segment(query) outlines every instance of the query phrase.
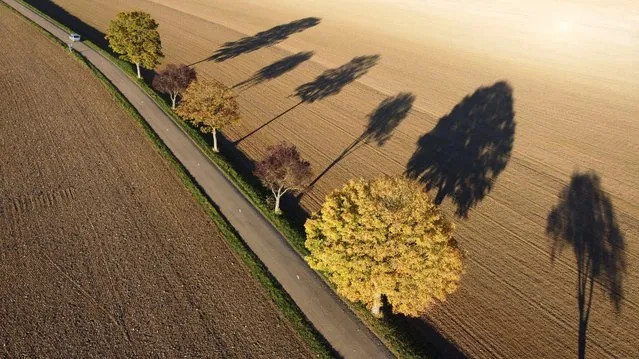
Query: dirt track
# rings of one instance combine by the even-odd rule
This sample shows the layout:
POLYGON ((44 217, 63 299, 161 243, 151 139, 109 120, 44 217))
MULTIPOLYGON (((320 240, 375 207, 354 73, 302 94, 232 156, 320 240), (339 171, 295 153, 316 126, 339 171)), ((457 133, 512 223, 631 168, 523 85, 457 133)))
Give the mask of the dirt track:
POLYGON ((3 355, 11 357, 137 357, 141 356, 236 357, 307 357, 311 355, 296 334, 280 316, 265 292, 231 251, 218 231, 135 123, 115 102, 90 71, 79 64, 30 25, 0 6, 0 46, 4 49, 0 58, 0 91, 6 96, 0 107, 0 150, 3 154, 0 166, 0 335, 3 355))
POLYGON ((195 63, 200 76, 212 76, 231 86, 253 79, 237 88, 244 118, 238 126, 224 131, 252 158, 262 157, 266 146, 284 139, 297 144, 319 174, 366 132, 368 117, 386 98, 408 91, 416 97, 407 117, 400 119, 391 139, 378 146, 374 142, 357 148, 332 167, 301 200, 305 209, 317 209, 325 194, 351 177, 405 172, 414 155, 413 172, 422 175, 434 170, 431 183, 441 182, 444 209, 452 216, 467 206, 468 219, 456 218, 459 239, 468 253, 468 269, 460 291, 428 317, 442 332, 473 357, 570 357, 576 355, 578 330, 575 257, 569 247, 551 262, 551 242, 545 235, 548 215, 574 170, 597 170, 612 201, 625 241, 625 268, 620 312, 616 314, 606 295, 596 290, 587 334, 589 357, 633 357, 638 355, 634 339, 639 336, 639 281, 636 262, 639 227, 639 181, 638 140, 639 66, 637 34, 639 10, 633 1, 620 1, 612 8, 601 1, 567 2, 543 1, 519 9, 502 0, 481 8, 464 1, 458 3, 401 1, 390 7, 387 2, 328 1, 300 4, 291 0, 275 3, 244 0, 233 1, 167 0, 98 1, 58 0, 59 4, 101 31, 117 11, 134 7, 149 11, 158 20, 168 62, 195 63), (297 24, 299 32, 282 37, 282 31, 271 31, 247 43, 256 50, 222 58, 226 61, 204 61, 224 44, 310 15, 322 19, 317 23, 297 24), (472 104, 485 102, 491 91, 502 99, 497 108, 501 114, 487 123, 490 133, 451 125, 470 116, 472 104), (450 166, 446 165, 448 143, 470 149, 450 166), (491 86, 501 80, 507 80, 513 91, 510 99, 499 85, 462 101, 482 86, 491 86), (377 63, 350 62, 355 56, 382 55, 377 63), (456 181, 463 190, 466 183, 478 192, 464 193, 445 186, 456 181), (340 69, 327 74, 330 84, 313 80, 327 69, 340 69), (308 84, 321 91, 295 93, 300 85, 308 84), (266 67, 299 52, 279 67, 266 67), (262 46, 268 35, 276 46, 262 46), (486 147, 497 155, 484 157, 486 147))

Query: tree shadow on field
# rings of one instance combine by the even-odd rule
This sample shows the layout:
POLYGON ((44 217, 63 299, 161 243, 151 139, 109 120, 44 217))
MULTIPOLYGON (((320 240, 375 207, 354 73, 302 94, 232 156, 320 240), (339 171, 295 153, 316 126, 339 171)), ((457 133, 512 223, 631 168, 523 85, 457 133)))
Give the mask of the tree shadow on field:
POLYGON ((342 153, 309 184, 307 188, 311 188, 315 184, 333 167, 338 163, 356 150, 361 146, 374 142, 378 147, 382 147, 391 137, 393 132, 410 111, 415 100, 415 95, 404 92, 384 99, 373 112, 368 115, 368 124, 364 132, 342 151, 342 153))
MULTIPOLYGON (((423 318, 412 318, 393 314, 390 306, 386 302, 383 321, 392 328, 396 335, 404 340, 412 350, 419 352, 421 357, 444 358, 467 358, 464 354, 450 341, 442 335, 423 318)), ((262 189, 261 195, 265 198, 271 195, 269 190, 263 187, 260 181, 253 173, 255 162, 229 140, 222 133, 218 133, 218 142, 222 151, 217 155, 225 157, 239 174, 248 181, 253 188, 262 189)), ((282 207, 283 215, 291 224, 294 229, 300 233, 304 233, 304 223, 309 218, 309 214, 301 205, 294 195, 287 194, 283 197, 282 207)), ((212 143, 211 134, 203 134, 208 144, 212 143)))
MULTIPOLYGON (((119 55, 113 52, 109 46, 104 33, 81 20, 81 19, 70 13, 62 7, 49 0, 22 0, 33 7, 44 13, 54 20, 66 26, 76 33, 80 34, 83 40, 88 40, 103 50, 109 53, 116 58, 119 58, 119 55)), ((141 72, 145 81, 151 84, 156 71, 141 68, 141 72)), ((130 68, 133 68, 133 63, 130 68)))
POLYGON ((513 106, 512 87, 506 82, 502 81, 488 87, 482 87, 456 105, 449 114, 441 118, 434 129, 420 138, 417 143, 418 147, 407 163, 405 175, 410 178, 418 180, 425 184, 427 190, 437 189, 435 203, 440 204, 446 197, 450 197, 456 206, 456 213, 459 217, 466 218, 470 210, 480 202, 489 192, 498 176, 505 168, 510 158, 514 141, 515 126, 513 106))
POLYGON ((330 69, 325 71, 313 81, 299 86, 296 90, 294 95, 300 98, 301 102, 307 103, 311 103, 339 93, 346 85, 356 80, 368 72, 374 66, 379 62, 380 55, 367 55, 353 58, 352 60, 336 69, 330 69))
POLYGON ((579 321, 578 348, 578 358, 585 358, 586 354, 587 331, 595 281, 598 282, 618 313, 620 312, 623 294, 623 277, 626 266, 624 237, 617 223, 613 206, 609 197, 601 188, 599 176, 594 172, 580 173, 576 172, 572 176, 570 182, 559 194, 559 202, 550 212, 547 219, 546 233, 553 240, 550 260, 554 261, 556 254, 568 246, 572 247, 575 256, 577 271, 577 294, 579 321))
POLYGON ((235 41, 225 43, 211 56, 193 63, 188 66, 193 66, 202 62, 207 61, 222 62, 239 56, 248 53, 258 50, 262 48, 272 46, 286 39, 291 35, 315 26, 319 24, 322 19, 314 17, 309 17, 297 20, 285 24, 279 25, 267 30, 258 33, 252 36, 248 36, 235 41))
POLYGON ((383 296, 383 316, 382 320, 390 327, 396 330, 398 335, 408 342, 413 349, 419 351, 418 356, 426 358, 464 359, 468 357, 455 344, 445 337, 424 318, 414 318, 392 312, 392 307, 383 296))
POLYGON ((87 24, 77 17, 73 15, 60 6, 49 0, 22 0, 24 1, 33 7, 39 10, 55 20, 67 26, 82 36, 83 39, 87 39, 103 49, 109 49, 107 40, 105 38, 105 34, 91 26, 87 24))
POLYGON ((272 80, 288 72, 293 70, 302 63, 308 60, 313 56, 314 52, 299 52, 299 53, 285 57, 261 69, 248 79, 241 82, 233 86, 232 88, 239 88, 240 90, 244 90, 270 80, 272 80))
POLYGON ((301 100, 294 105, 268 121, 235 142, 236 144, 251 136, 276 120, 294 109, 304 103, 312 103, 338 93, 347 85, 367 73, 369 69, 376 65, 380 57, 379 55, 368 55, 353 58, 352 60, 338 68, 326 70, 313 81, 299 86, 291 97, 297 97, 301 100))

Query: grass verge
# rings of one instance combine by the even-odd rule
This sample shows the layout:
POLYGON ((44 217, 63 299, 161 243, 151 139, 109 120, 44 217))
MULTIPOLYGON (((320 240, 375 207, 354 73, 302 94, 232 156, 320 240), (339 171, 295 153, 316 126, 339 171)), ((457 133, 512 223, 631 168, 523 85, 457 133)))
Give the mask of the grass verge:
MULTIPOLYGON (((241 173, 233 165, 233 161, 222 154, 213 152, 206 138, 197 130, 179 118, 170 107, 169 101, 154 90, 145 81, 137 79, 137 75, 134 65, 119 59, 110 52, 90 41, 84 40, 85 44, 102 55, 117 66, 144 90, 152 100, 179 126, 185 131, 200 149, 241 191, 245 196, 278 230, 297 252, 304 257, 308 252, 304 245, 305 236, 303 227, 284 215, 275 215, 271 209, 271 205, 267 201, 270 192, 256 179, 241 173)), ((366 324, 395 355, 401 358, 424 358, 428 352, 433 357, 432 348, 425 344, 422 339, 408 332, 401 322, 393 318, 377 319, 363 306, 346 300, 342 298, 343 302, 366 324)), ((238 252, 246 251, 253 261, 257 261, 258 266, 267 273, 260 274, 269 278, 276 286, 278 291, 283 291, 261 263, 234 231, 232 227, 224 220, 224 224, 233 235, 232 247, 244 248, 238 252)), ((291 322, 301 327, 303 323, 309 323, 293 302, 292 304, 300 315, 301 319, 287 312, 282 306, 290 306, 283 301, 281 305, 278 301, 286 300, 273 297, 277 304, 291 322)), ((135 109, 124 99, 126 103, 136 115, 147 133, 152 133, 153 142, 159 141, 158 146, 164 148, 170 155, 172 161, 177 161, 153 131, 139 115, 135 109)), ((17 0, 23 5, 68 32, 75 31, 22 0, 17 0)), ((178 166, 179 172, 189 177, 185 183, 188 187, 192 185, 200 196, 204 196, 193 179, 188 174, 178 161, 174 166, 178 166)), ((215 215, 221 218, 221 214, 212 207, 212 203, 205 196, 203 205, 206 211, 212 210, 215 215)), ((108 82, 89 62, 88 66, 93 69, 97 76, 108 82)), ((272 297, 274 296, 268 284, 265 284, 272 297)), ((257 278, 264 283, 257 273, 251 268, 257 278)), ((329 286, 334 289, 333 285, 322 276, 329 286)), ((292 302, 289 296, 284 292, 285 299, 292 302)), ((193 195, 200 201, 198 195, 193 195)), ((118 96, 123 96, 117 92, 118 96)))
MULTIPOLYGON (((71 55, 82 64, 92 71, 117 103, 133 118, 161 155, 173 169, 184 185, 219 229, 230 246, 249 269, 252 275, 261 283, 285 318, 300 335, 311 351, 317 354, 317 358, 333 358, 335 354, 329 344, 314 328, 297 306, 257 257, 240 238, 234 229, 217 209, 211 200, 204 193, 197 183, 164 143, 130 103, 108 79, 92 64, 79 53, 72 51, 71 55)), ((66 49, 66 44, 3 2, 0 3, 35 26, 42 33, 54 42, 66 49)))

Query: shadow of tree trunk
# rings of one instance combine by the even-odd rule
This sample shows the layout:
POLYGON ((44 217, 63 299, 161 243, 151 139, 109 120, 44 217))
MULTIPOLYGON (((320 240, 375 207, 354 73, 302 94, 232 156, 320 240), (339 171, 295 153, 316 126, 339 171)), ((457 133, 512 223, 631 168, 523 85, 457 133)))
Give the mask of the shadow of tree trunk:
POLYGON ((599 176, 594 172, 574 173, 569 184, 560 193, 559 202, 548 215, 546 232, 553 239, 551 255, 551 260, 567 246, 572 247, 575 257, 577 272, 576 288, 579 320, 578 327, 578 355, 580 359, 586 358, 587 332, 592 305, 595 283, 599 283, 602 289, 608 296, 616 311, 620 313, 623 293, 623 277, 626 265, 624 237, 618 225, 611 200, 601 188, 599 176))
POLYGON ((280 118, 300 105, 304 103, 311 103, 339 93, 345 86, 367 73, 370 68, 377 64, 380 55, 373 55, 371 56, 361 56, 353 58, 352 60, 336 69, 330 69, 325 71, 313 81, 299 86, 296 90, 295 94, 289 97, 295 96, 299 98, 300 102, 260 126, 235 142, 237 144, 259 131, 276 120, 280 118))
POLYGON ((258 132, 273 122, 285 115, 299 106, 304 102, 301 101, 299 102, 288 109, 284 111, 270 120, 264 123, 258 127, 242 137, 235 141, 234 144, 236 145, 258 132))
MULTIPOLYGON (((343 152, 313 180, 307 187, 307 190, 311 188, 332 168, 362 145, 375 142, 378 147, 382 147, 391 137, 394 131, 408 114, 415 100, 415 96, 411 93, 406 92, 384 99, 373 112, 368 115, 368 124, 364 132, 342 151, 343 152)), ((301 198, 302 194, 298 197, 301 198)))

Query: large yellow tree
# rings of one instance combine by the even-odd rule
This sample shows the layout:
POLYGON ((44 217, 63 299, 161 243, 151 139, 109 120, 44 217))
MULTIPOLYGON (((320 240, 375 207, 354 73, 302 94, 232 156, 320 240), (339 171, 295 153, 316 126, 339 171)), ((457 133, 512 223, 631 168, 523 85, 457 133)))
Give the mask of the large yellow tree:
POLYGON ((212 133, 213 141, 213 151, 218 153, 217 138, 217 130, 239 119, 239 107, 231 90, 219 82, 215 81, 197 80, 191 82, 182 95, 182 100, 175 111, 185 120, 190 122, 199 128, 202 133, 212 133))
POLYGON ((452 236, 454 225, 448 222, 416 182, 401 178, 382 178, 371 180, 354 180, 329 195, 319 212, 313 215, 306 223, 307 240, 305 244, 311 253, 306 258, 311 267, 324 273, 336 287, 338 292, 350 300, 364 303, 375 316, 380 316, 384 296, 392 307, 393 312, 413 316, 420 316, 436 302, 442 301, 457 289, 462 272, 462 256, 452 236))

